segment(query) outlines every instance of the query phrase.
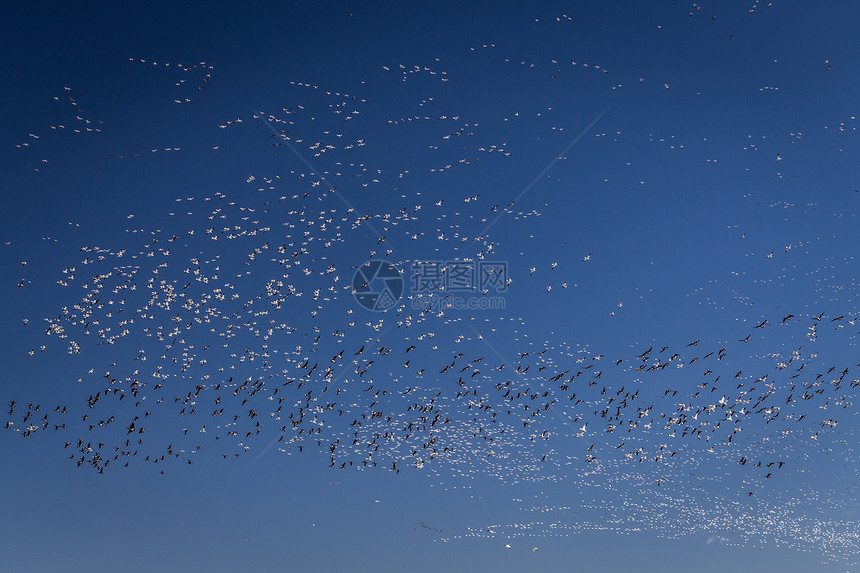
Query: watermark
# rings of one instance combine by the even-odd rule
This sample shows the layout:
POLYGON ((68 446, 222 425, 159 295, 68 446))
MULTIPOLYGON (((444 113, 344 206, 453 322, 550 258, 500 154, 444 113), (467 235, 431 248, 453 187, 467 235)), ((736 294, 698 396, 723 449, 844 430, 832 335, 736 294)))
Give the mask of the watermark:
POLYGON ((436 261, 416 261, 411 264, 411 288, 413 294, 441 292, 448 293, 479 293, 485 295, 491 292, 506 292, 510 284, 507 261, 456 261, 452 260, 444 261, 436 261))
POLYGON ((382 260, 372 260, 357 269, 353 279, 353 293, 356 300, 362 307, 374 311, 384 311, 396 305, 403 293, 404 281, 399 271, 389 262, 382 260))
MULTIPOLYGON (((447 309, 482 310, 494 310, 506 308, 504 297, 498 295, 507 291, 511 282, 506 261, 431 260, 412 262, 409 267, 409 297, 412 308, 440 311, 447 309)), ((367 310, 384 311, 395 306, 404 294, 406 282, 400 272, 389 262, 382 260, 372 260, 356 270, 353 280, 353 292, 357 302, 367 310)))
POLYGON ((445 295, 441 293, 420 293, 412 296, 410 301, 412 309, 421 310, 425 310, 429 309, 434 312, 441 312, 448 309, 459 310, 501 310, 505 308, 505 297, 501 296, 457 296, 450 294, 445 295))

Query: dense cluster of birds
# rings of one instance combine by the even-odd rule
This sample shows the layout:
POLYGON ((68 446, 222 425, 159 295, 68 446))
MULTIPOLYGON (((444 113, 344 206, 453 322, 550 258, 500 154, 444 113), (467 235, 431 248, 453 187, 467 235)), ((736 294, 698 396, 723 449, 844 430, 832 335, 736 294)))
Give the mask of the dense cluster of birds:
MULTIPOLYGON (((479 536, 506 538, 564 535, 590 530, 657 531, 669 536, 732 531, 735 537, 713 537, 724 543, 756 543, 767 539, 841 558, 855 558, 860 546, 856 525, 833 519, 828 510, 856 501, 854 469, 845 470, 857 443, 854 402, 860 382, 860 364, 831 349, 853 349, 860 331, 860 314, 851 298, 838 298, 821 311, 799 304, 779 314, 758 314, 754 302, 777 284, 799 283, 824 297, 837 289, 856 290, 856 283, 836 285, 835 274, 849 272, 854 259, 834 260, 790 275, 811 240, 801 239, 767 253, 745 252, 758 274, 719 276, 688 294, 695 302, 713 309, 731 308, 739 318, 732 330, 694 324, 695 338, 681 341, 671 334, 606 349, 568 343, 563 335, 538 335, 532 321, 515 309, 482 313, 430 304, 409 289, 415 260, 445 260, 443 276, 455 263, 506 259, 510 278, 505 296, 553 299, 585 282, 595 245, 564 246, 548 262, 532 263, 537 241, 514 246, 492 230, 500 217, 524 230, 549 212, 521 199, 475 190, 422 193, 414 182, 480 163, 506 161, 516 146, 492 139, 467 115, 426 111, 436 104, 431 96, 382 120, 385 129, 398 130, 423 122, 434 124, 429 151, 395 173, 375 167, 363 117, 380 98, 290 81, 296 100, 279 109, 242 112, 218 125, 218 131, 255 130, 262 144, 299 157, 301 165, 278 174, 249 175, 233 194, 218 191, 177 198, 164 228, 150 229, 130 214, 128 233, 113 246, 83 246, 80 258, 59 272, 55 283, 71 296, 41 319, 24 318, 23 329, 42 329, 47 340, 28 354, 94 357, 59 403, 8 402, 5 429, 27 439, 57 433, 72 464, 101 473, 143 464, 163 473, 207 455, 250 463, 269 452, 315 455, 334 470, 421 472, 444 483, 490 476, 512 485, 537 484, 549 493, 516 504, 526 517, 521 523, 474 524, 453 535, 421 522, 415 526, 449 540, 479 536), (354 299, 354 272, 368 259, 389 259, 408 285, 404 297, 385 313, 368 312, 354 299), (812 465, 836 468, 832 482, 814 491, 804 488, 804 477, 812 465), (370 210, 356 190, 388 198, 385 209, 370 210)), ((539 63, 502 57, 502 65, 515 64, 556 77, 580 68, 612 79, 613 73, 599 65, 558 58, 539 63)), ((173 69, 178 87, 202 91, 214 67, 203 62, 190 66, 131 59, 132 64, 173 69)), ((433 65, 389 64, 382 68, 402 82, 450 82, 451 74, 433 65)), ((102 123, 86 114, 75 93, 67 87, 64 97, 75 110, 75 131, 100 131, 102 123)), ((679 134, 650 134, 642 140, 675 154, 690 144, 679 134)), ((553 116, 552 108, 510 113, 503 123, 553 116)), ((617 130, 587 134, 600 142, 635 137, 617 130)), ((749 136, 743 150, 758 151, 774 135, 749 136)), ((815 211, 818 204, 779 202, 767 207, 815 211)), ((615 318, 634 304, 621 301, 605 314, 615 318)), ((781 142, 798 141, 802 134, 785 133, 781 142)), ((489 43, 471 52, 500 50, 489 43)))

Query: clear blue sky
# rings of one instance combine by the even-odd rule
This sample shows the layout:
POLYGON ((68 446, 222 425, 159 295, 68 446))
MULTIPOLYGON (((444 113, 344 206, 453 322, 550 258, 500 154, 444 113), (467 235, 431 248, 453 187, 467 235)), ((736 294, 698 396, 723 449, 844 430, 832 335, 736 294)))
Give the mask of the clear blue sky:
POLYGON ((702 571, 853 571, 858 566, 857 481, 858 192, 857 5, 747 0, 738 2, 360 4, 335 2, 171 5, 26 3, 6 8, 0 28, 2 191, 0 198, 0 340, 3 361, 0 487, 2 571, 335 571, 583 571, 693 567, 702 571), (414 262, 437 263, 450 279, 458 265, 499 264, 509 281, 504 288, 435 292, 460 307, 427 307, 411 283, 414 262), (352 294, 355 271, 370 259, 388 260, 404 279, 402 298, 384 313, 365 309, 352 294))

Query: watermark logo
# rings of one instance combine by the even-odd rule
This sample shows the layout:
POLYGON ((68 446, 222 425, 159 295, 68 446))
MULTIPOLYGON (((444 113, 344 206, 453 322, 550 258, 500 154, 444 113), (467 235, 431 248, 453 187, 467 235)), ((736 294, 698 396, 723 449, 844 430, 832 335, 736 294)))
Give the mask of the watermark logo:
MULTIPOLYGON (((412 308, 439 312, 449 309, 476 310, 497 310, 505 308, 505 298, 499 295, 506 292, 510 284, 507 261, 478 261, 436 260, 432 261, 416 261, 411 263, 409 287, 412 308)), ((371 260, 356 271, 353 281, 354 296, 361 306, 369 310, 383 311, 397 304, 404 292, 405 282, 400 272, 391 264, 382 260, 371 260)))
POLYGON ((404 288, 404 281, 399 271, 389 262, 382 260, 371 260, 356 270, 353 279, 353 291, 356 301, 364 308, 374 311, 384 311, 394 306, 401 298, 404 288))
POLYGON ((503 261, 469 260, 417 261, 411 264, 411 306, 415 309, 429 309, 436 312, 441 312, 448 309, 463 310, 496 310, 505 308, 505 298, 496 294, 506 292, 510 283, 507 263, 503 261))
POLYGON ((450 260, 446 261, 417 261, 412 263, 411 285, 413 293, 418 294, 432 293, 442 291, 446 293, 472 293, 485 295, 491 292, 501 293, 507 291, 510 281, 508 277, 508 269, 507 262, 501 261, 459 261, 450 260))
POLYGON ((433 292, 414 294, 411 298, 411 307, 416 310, 430 310, 434 312, 441 312, 448 309, 459 310, 501 310, 505 308, 505 297, 501 296, 465 296, 433 292))

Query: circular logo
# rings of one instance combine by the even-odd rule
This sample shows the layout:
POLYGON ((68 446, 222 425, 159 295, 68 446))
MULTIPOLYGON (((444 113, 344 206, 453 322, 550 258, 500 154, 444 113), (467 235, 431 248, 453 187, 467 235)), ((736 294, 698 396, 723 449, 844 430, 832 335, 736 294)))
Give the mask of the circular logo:
POLYGON ((362 307, 374 311, 384 311, 395 305, 401 297, 404 287, 402 276, 394 266, 383 260, 370 260, 356 270, 353 280, 353 293, 356 300, 362 307))

